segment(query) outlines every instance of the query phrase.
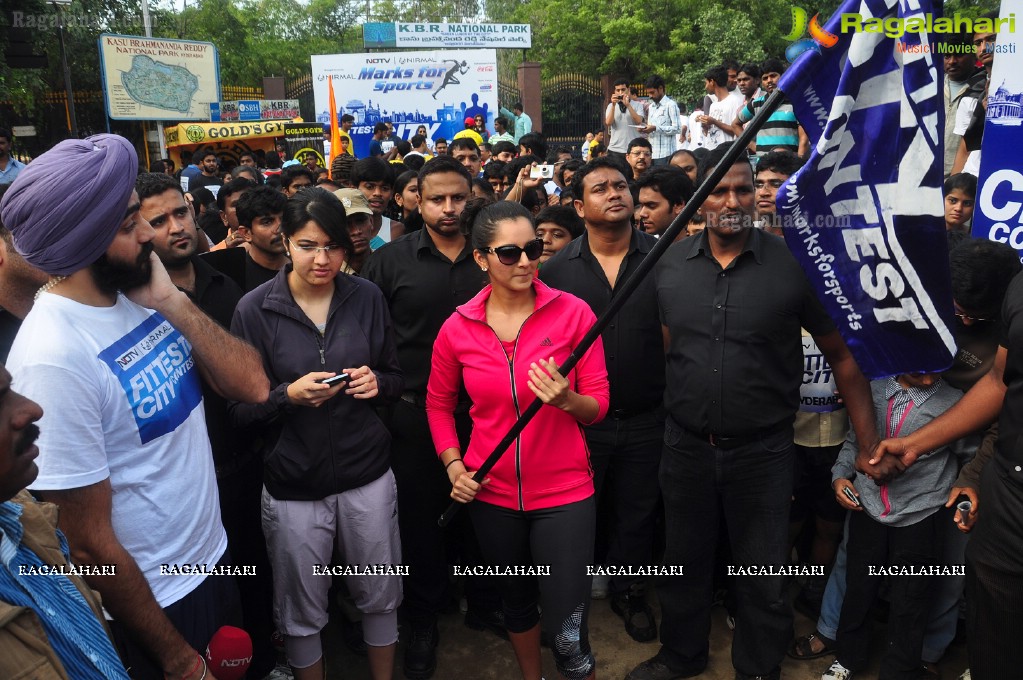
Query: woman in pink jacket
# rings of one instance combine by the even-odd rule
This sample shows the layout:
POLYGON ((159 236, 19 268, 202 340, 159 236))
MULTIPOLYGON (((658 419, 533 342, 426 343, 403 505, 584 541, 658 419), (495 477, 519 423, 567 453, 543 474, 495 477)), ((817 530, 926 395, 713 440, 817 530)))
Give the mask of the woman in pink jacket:
POLYGON ((608 408, 609 390, 602 345, 598 340, 566 377, 557 370, 596 319, 587 304, 570 294, 551 289, 534 277, 544 243, 536 238, 532 215, 517 202, 469 203, 462 217, 464 231, 474 247, 474 258, 492 283, 447 319, 435 343, 427 399, 427 412, 435 445, 453 486, 451 497, 464 504, 476 499, 468 508, 486 561, 497 571, 507 628, 524 680, 541 680, 539 600, 542 605, 544 626, 551 639, 557 670, 567 680, 593 679, 595 664, 588 642, 587 621, 595 519, 592 472, 581 425, 599 422, 608 408), (480 485, 472 481, 471 476, 536 396, 545 404, 480 485), (459 450, 453 413, 463 386, 472 401, 473 431, 467 451, 459 450))

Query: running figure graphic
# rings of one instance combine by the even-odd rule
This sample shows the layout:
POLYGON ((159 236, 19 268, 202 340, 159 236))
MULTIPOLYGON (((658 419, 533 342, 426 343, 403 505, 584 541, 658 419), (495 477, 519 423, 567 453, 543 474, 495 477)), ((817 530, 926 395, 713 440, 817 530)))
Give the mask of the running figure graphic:
POLYGON ((436 99, 438 93, 450 84, 460 84, 456 74, 464 74, 468 72, 468 68, 467 61, 459 62, 455 60, 444 60, 444 63, 450 63, 454 64, 445 75, 442 85, 433 93, 432 97, 436 99))

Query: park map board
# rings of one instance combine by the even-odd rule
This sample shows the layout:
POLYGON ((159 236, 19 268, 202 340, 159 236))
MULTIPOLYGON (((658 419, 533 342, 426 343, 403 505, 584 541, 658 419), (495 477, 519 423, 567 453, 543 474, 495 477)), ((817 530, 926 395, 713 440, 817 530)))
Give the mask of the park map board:
POLYGON ((217 49, 212 43, 108 34, 102 34, 99 39, 100 60, 107 114, 113 120, 208 120, 210 103, 220 100, 219 66, 217 49))

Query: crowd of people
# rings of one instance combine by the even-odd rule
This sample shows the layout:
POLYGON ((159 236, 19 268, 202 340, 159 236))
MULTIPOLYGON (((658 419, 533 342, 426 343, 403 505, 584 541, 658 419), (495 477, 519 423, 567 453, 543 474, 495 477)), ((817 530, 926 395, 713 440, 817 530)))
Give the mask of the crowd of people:
POLYGON ((881 679, 930 678, 958 631, 968 638, 971 677, 986 680, 1020 677, 1002 641, 1020 630, 1020 406, 1021 260, 1010 246, 969 237, 993 33, 958 37, 978 52, 946 55, 945 207, 958 353, 948 371, 867 380, 785 244, 774 195, 805 161, 808 141, 787 102, 771 115, 743 154, 719 168, 786 68, 780 61, 716 66, 705 71, 706 97, 685 117, 656 74, 645 81, 645 100, 623 79, 615 81, 600 132, 580 148, 551 146, 518 104, 502 110, 492 133, 476 116, 452 139, 393 140, 387 123, 378 124, 367 158, 355 159, 346 121, 329 169, 278 151, 244 155, 225 173, 215 151, 199 150, 178 173, 167 160, 140 172, 135 148, 115 134, 62 142, 24 166, 10 158, 10 132, 0 134, 0 675, 138 679, 236 677, 210 643, 230 625, 248 632, 252 651, 240 656, 249 678, 325 678, 322 630, 333 615, 350 647, 367 657, 370 677, 422 680, 438 675, 439 617, 463 598, 466 626, 507 638, 524 680, 540 680, 544 645, 564 680, 594 679, 600 652, 589 643, 588 615, 603 598, 636 642, 661 641, 658 652, 628 673, 627 680, 669 680, 700 675, 709 664, 712 607, 726 607, 736 679, 780 678, 782 661, 836 657, 821 680, 850 680, 866 673, 875 604, 888 600, 887 642, 879 665, 881 679), (667 251, 569 372, 560 368, 714 170, 722 177, 667 251), (817 620, 815 633, 793 639, 794 609, 817 620), (529 407, 536 414, 503 451, 502 439, 529 407), (467 508, 442 528, 436 520, 452 500, 467 508), (495 449, 500 456, 481 480, 475 474, 495 449))

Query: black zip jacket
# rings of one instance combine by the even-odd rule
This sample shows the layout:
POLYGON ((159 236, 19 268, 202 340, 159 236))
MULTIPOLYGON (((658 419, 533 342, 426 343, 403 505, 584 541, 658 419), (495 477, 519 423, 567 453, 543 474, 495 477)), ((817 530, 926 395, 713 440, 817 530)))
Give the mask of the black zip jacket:
POLYGON ((403 387, 389 311, 381 291, 370 281, 339 273, 334 282, 335 289, 323 335, 294 300, 287 282, 290 264, 273 279, 245 295, 237 305, 231 331, 246 340, 260 352, 272 387, 269 400, 255 405, 232 402, 229 407, 234 426, 241 428, 278 425, 281 432, 276 444, 264 453, 264 484, 271 495, 278 500, 316 500, 362 486, 379 478, 389 467, 390 435, 373 406, 399 399, 403 387), (360 401, 342 392, 317 408, 292 405, 287 396, 288 384, 312 371, 341 372, 343 368, 367 365, 376 373, 379 389, 378 398, 360 401))

